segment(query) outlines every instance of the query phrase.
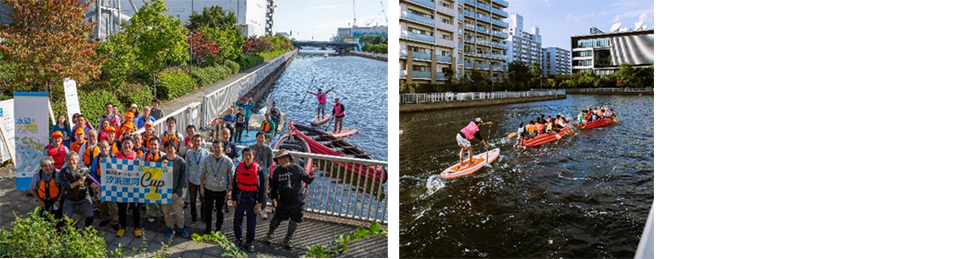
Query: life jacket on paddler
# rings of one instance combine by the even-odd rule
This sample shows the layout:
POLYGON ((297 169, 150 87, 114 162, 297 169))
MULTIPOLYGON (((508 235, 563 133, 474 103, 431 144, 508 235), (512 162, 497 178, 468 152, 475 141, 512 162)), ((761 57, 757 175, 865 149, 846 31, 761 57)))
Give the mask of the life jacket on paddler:
POLYGON ((62 169, 67 153, 67 149, 62 145, 56 148, 51 145, 47 145, 47 147, 45 147, 47 156, 51 157, 54 161, 53 166, 57 169, 62 169))
POLYGON ((474 122, 470 122, 468 125, 461 130, 462 134, 464 135, 466 139, 470 140, 474 139, 475 135, 479 130, 478 126, 474 122))
POLYGON ((270 123, 268 120, 264 120, 261 125, 261 132, 270 132, 271 130, 270 123))
POLYGON ((85 166, 90 167, 94 161, 94 158, 98 156, 100 153, 100 151, 98 147, 89 143, 83 147, 83 157, 82 155, 83 162, 85 166))
POLYGON ((144 155, 144 161, 151 162, 157 162, 160 157, 160 153, 151 154, 150 152, 146 152, 144 155))
POLYGON ((260 164, 253 162, 249 167, 245 166, 245 162, 240 162, 237 168, 237 171, 235 177, 238 188, 243 191, 249 191, 247 192, 256 191, 258 188, 259 181, 258 177, 259 165, 260 164))
POLYGON ((175 140, 176 143, 174 144, 177 150, 181 143, 181 140, 178 139, 178 133, 174 133, 170 134, 168 132, 164 132, 166 133, 163 133, 163 138, 161 142, 161 144, 167 143, 170 139, 175 140))
MULTIPOLYGON (((39 197, 43 200, 55 199, 59 197, 60 191, 56 184, 55 177, 51 177, 50 181, 45 181, 42 175, 38 184, 38 188, 37 190, 39 197)), ((43 172, 39 173, 43 175, 43 172)), ((52 172, 53 175, 56 172, 52 172)))
POLYGON ((343 103, 339 103, 335 105, 334 106, 333 110, 334 112, 334 116, 337 117, 342 117, 345 115, 345 111, 343 103))

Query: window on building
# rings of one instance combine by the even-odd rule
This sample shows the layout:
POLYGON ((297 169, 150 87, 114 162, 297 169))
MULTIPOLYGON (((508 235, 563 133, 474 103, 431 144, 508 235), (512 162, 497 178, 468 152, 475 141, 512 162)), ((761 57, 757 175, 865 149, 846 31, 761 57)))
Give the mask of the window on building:
POLYGON ((452 24, 452 20, 451 19, 446 17, 442 17, 441 20, 443 23, 448 24, 452 24))

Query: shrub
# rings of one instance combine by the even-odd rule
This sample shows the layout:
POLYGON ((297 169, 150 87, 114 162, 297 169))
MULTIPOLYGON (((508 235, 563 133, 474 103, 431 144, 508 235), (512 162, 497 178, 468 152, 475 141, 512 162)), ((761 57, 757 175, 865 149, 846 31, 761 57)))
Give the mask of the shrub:
POLYGON ((197 81, 186 73, 180 72, 164 72, 159 77, 157 93, 159 98, 168 100, 177 98, 194 90, 197 85, 197 81))
POLYGON ((111 92, 104 90, 94 90, 92 91, 79 91, 79 103, 81 111, 89 121, 96 121, 97 118, 103 115, 104 111, 104 105, 109 102, 119 106, 122 102, 111 92))
POLYGON ((232 74, 230 68, 220 65, 215 65, 213 66, 193 69, 190 73, 193 78, 197 80, 199 87, 204 87, 228 77, 232 74))
MULTIPOLYGON (((32 258, 37 257, 60 258, 114 257, 123 256, 118 249, 114 252, 108 251, 104 238, 93 228, 78 229, 73 227, 66 227, 61 232, 55 227, 54 223, 46 221, 43 217, 39 216, 39 207, 24 218, 17 217, 15 221, 11 223, 9 229, 4 228, 0 229, 0 257, 11 257, 32 258)), ((73 226, 73 220, 69 220, 69 225, 73 226)))
POLYGON ((246 54, 248 55, 241 55, 239 64, 240 66, 240 71, 243 71, 253 67, 254 66, 263 62, 264 62, 264 60, 261 56, 257 55, 250 55, 246 54))
POLYGON ((277 50, 264 52, 257 54, 262 57, 264 61, 270 60, 288 52, 290 50, 286 49, 279 49, 277 50))
POLYGON ((239 72, 240 70, 240 66, 238 63, 234 62, 231 60, 225 60, 224 64, 223 65, 227 67, 231 70, 231 74, 234 74, 239 72))
POLYGON ((117 94, 118 100, 127 105, 134 104, 138 104, 140 107, 144 105, 149 105, 154 97, 151 88, 142 84, 134 83, 127 83, 117 94))

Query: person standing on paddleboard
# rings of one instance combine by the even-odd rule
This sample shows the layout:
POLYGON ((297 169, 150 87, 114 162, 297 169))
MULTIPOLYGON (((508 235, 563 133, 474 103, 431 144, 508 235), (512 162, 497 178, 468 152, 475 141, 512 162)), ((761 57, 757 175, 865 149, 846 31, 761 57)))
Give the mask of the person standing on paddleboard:
POLYGON ((323 119, 322 118, 325 113, 326 94, 333 90, 334 90, 333 86, 331 89, 325 92, 323 92, 321 88, 318 88, 318 92, 317 93, 313 93, 309 91, 305 92, 308 94, 316 96, 318 100, 317 113, 317 120, 323 119))
POLYGON ((486 151, 490 148, 480 133, 479 127, 485 125, 491 125, 493 122, 483 122, 481 118, 476 118, 475 121, 470 122, 466 127, 460 130, 456 137, 457 142, 461 149, 459 153, 460 163, 458 168, 472 161, 473 156, 471 144, 470 140, 478 139, 486 146, 486 151), (468 162, 464 161, 463 156, 463 152, 467 150, 468 154, 468 162))
POLYGON ((333 108, 334 120, 334 129, 333 134, 339 134, 342 130, 343 121, 345 114, 346 116, 346 111, 345 106, 341 103, 339 98, 335 98, 335 104, 333 108))

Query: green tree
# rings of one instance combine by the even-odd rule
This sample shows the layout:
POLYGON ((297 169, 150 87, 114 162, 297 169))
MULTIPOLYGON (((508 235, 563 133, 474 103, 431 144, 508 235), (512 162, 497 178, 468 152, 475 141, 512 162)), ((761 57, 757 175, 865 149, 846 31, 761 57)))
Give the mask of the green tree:
POLYGON ((133 36, 133 45, 138 51, 137 59, 143 69, 149 72, 152 78, 153 95, 157 97, 157 78, 162 69, 169 65, 184 65, 189 58, 187 39, 188 29, 181 27, 181 21, 174 16, 167 16, 162 13, 169 12, 163 0, 152 0, 141 7, 123 27, 125 33, 133 36))
POLYGON ((106 41, 100 43, 95 49, 98 55, 105 60, 101 67, 101 80, 111 86, 111 90, 117 90, 124 86, 131 76, 138 72, 141 68, 137 60, 137 50, 133 46, 133 41, 130 34, 122 33, 118 33, 109 36, 106 41))
POLYGON ((532 76, 529 68, 525 62, 519 61, 514 61, 510 63, 509 62, 507 76, 508 74, 507 84, 513 89, 520 89, 529 82, 532 76))
POLYGON ((63 78, 70 78, 82 85, 98 78, 101 64, 104 59, 98 57, 94 50, 97 43, 88 40, 89 33, 93 30, 94 23, 85 23, 85 10, 91 3, 81 4, 81 0, 49 1, 30 1, 4 0, 3 4, 12 6, 12 12, 6 15, 15 22, 0 27, 0 52, 4 57, 0 67, 0 85, 3 92, 10 93, 14 91, 46 91, 50 93, 54 102, 63 97, 63 78))
POLYGON ((234 13, 226 11, 220 6, 216 5, 211 7, 204 7, 202 13, 194 12, 189 18, 189 24, 185 27, 190 30, 194 30, 204 28, 216 28, 220 29, 229 28, 236 28, 235 26, 237 19, 234 13))
POLYGON ((446 79, 446 83, 449 84, 454 84, 455 81, 454 78, 455 73, 453 72, 455 71, 450 68, 444 68, 443 71, 444 75, 446 79))
POLYGON ((240 31, 234 27, 224 27, 220 28, 214 27, 203 27, 199 29, 201 33, 216 44, 219 49, 219 53, 217 57, 214 61, 218 63, 222 63, 226 60, 236 60, 242 53, 242 47, 244 43, 244 39, 240 31))

